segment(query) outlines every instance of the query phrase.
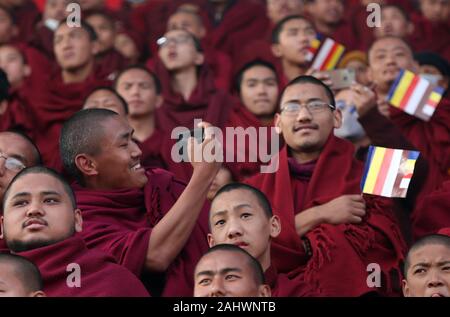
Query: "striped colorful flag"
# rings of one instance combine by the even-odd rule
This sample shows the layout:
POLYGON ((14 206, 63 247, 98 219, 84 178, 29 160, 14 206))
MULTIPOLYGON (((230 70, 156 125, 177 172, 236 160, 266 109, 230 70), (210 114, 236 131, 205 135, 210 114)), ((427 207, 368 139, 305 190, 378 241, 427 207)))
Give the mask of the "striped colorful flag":
POLYGON ((327 38, 319 48, 314 60, 312 64, 312 68, 322 71, 323 70, 332 70, 335 68, 343 54, 344 54, 345 48, 344 46, 329 38, 327 38))
POLYGON ((361 185, 363 193, 388 197, 406 197, 407 192, 414 170, 415 164, 420 152, 397 149, 392 149, 374 146, 370 146, 361 185))
POLYGON ((408 70, 401 70, 401 71, 391 88, 387 97, 387 101, 393 106, 396 107, 409 114, 417 117, 425 121, 429 121, 441 99, 444 92, 443 88, 432 84, 432 83, 408 70))
POLYGON ((312 40, 310 46, 308 50, 307 57, 306 57, 308 61, 312 61, 313 60, 315 55, 316 55, 321 43, 319 39, 317 38, 316 38, 312 40))

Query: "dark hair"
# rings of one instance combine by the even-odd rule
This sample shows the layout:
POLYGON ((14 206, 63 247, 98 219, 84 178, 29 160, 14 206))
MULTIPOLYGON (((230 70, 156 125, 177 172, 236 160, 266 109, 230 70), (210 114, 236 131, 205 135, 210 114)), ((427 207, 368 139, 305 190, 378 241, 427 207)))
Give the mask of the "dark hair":
POLYGON ((235 78, 235 88, 236 92, 240 93, 241 91, 241 86, 244 75, 246 71, 254 67, 259 66, 265 67, 269 69, 274 73, 277 80, 278 80, 278 75, 276 70, 273 64, 269 62, 260 59, 256 59, 251 61, 247 63, 240 69, 235 78))
POLYGON ((119 115, 115 112, 107 109, 85 109, 76 113, 63 124, 60 137, 60 153, 63 164, 68 173, 78 181, 82 186, 84 183, 82 174, 78 169, 75 162, 76 155, 83 154, 96 155, 101 152, 101 148, 100 144, 104 131, 101 123, 106 120, 119 115))
MULTIPOLYGON (((89 38, 91 42, 96 41, 98 38, 97 33, 96 33, 94 28, 84 20, 81 20, 80 23, 80 27, 84 29, 88 34, 89 38)), ((61 20, 56 30, 55 31, 59 29, 62 25, 66 24, 67 21, 65 17, 64 19, 61 20)))
POLYGON ((282 100, 282 98, 287 88, 294 85, 299 84, 303 84, 307 83, 317 85, 322 87, 325 91, 330 101, 330 105, 336 107, 336 105, 334 95, 331 89, 325 84, 320 80, 312 76, 302 75, 295 78, 289 82, 283 90, 280 95, 280 100, 282 100))
POLYGON ((271 218, 273 216, 273 212, 269 201, 265 195, 258 189, 250 185, 236 182, 234 183, 227 184, 220 188, 217 192, 212 200, 213 201, 219 196, 223 193, 232 191, 237 190, 245 190, 251 192, 257 199, 267 218, 271 218))
POLYGON ((95 16, 97 15, 102 17, 107 20, 111 27, 115 29, 115 22, 116 22, 112 15, 105 11, 103 11, 96 9, 98 10, 90 10, 88 14, 84 16, 84 19, 88 25, 89 23, 88 21, 87 23, 87 18, 92 17, 90 16, 95 16))
POLYGON ((450 249, 450 237, 446 235, 438 234, 433 234, 422 237, 418 240, 411 246, 405 259, 404 267, 403 268, 404 276, 406 279, 408 270, 411 264, 410 261, 410 257, 411 253, 419 248, 429 245, 442 245, 450 249))
POLYGON ((450 65, 448 61, 438 54, 437 53, 424 51, 425 52, 419 52, 415 54, 414 55, 415 60, 420 64, 418 65, 430 65, 436 67, 439 71, 444 77, 450 77, 450 65))
MULTIPOLYGON (((32 147, 32 151, 34 154, 34 160, 33 165, 42 165, 42 157, 39 149, 32 139, 22 130, 18 128, 11 128, 3 132, 11 133, 16 135, 22 138, 28 142, 32 147)), ((1 131, 0 134, 2 133, 1 131)))
POLYGON ((8 8, 2 4, 0 4, 0 10, 4 11, 7 14, 10 19, 12 24, 15 25, 17 24, 17 19, 13 11, 8 8))
POLYGON ((83 102, 83 106, 84 105, 91 95, 98 91, 102 91, 103 90, 111 92, 114 96, 118 98, 122 106, 125 113, 126 114, 130 113, 129 112, 128 105, 124 98, 119 94, 118 95, 117 91, 112 88, 108 86, 98 86, 91 91, 84 100, 83 102))
POLYGON ((11 264, 14 268, 15 273, 15 277, 19 279, 23 285, 26 290, 33 292, 43 290, 43 283, 41 274, 37 266, 33 263, 27 259, 18 255, 5 253, 3 254, 0 253, 0 263, 11 264))
POLYGON ((211 253, 219 251, 224 251, 240 253, 245 255, 252 270, 254 275, 254 281, 259 285, 265 284, 265 277, 263 269, 259 261, 255 258, 249 253, 245 250, 235 245, 231 244, 218 244, 209 249, 203 256, 203 257, 211 253))
POLYGON ((3 199, 2 204, 3 208, 3 212, 5 212, 5 203, 10 190, 14 183, 24 176, 31 174, 43 174, 48 175, 54 178, 60 182, 63 186, 64 190, 69 197, 72 206, 75 211, 76 207, 76 201, 74 193, 72 189, 65 179, 59 174, 55 171, 49 168, 42 166, 34 166, 32 167, 28 167, 24 169, 15 176, 7 187, 3 199))
POLYGON ((404 8, 399 5, 395 4, 386 4, 381 6, 382 10, 390 8, 394 8, 400 11, 400 13, 404 16, 405 20, 407 20, 409 22, 411 21, 410 17, 408 13, 404 8))
MULTIPOLYGON (((400 37, 391 35, 387 35, 374 40, 369 47, 367 51, 367 56, 370 57, 371 52, 372 51, 375 44, 380 41, 386 39, 396 39, 404 43, 407 47, 411 53, 412 56, 413 54, 413 50, 410 44, 404 39, 400 37)), ((368 60, 370 66, 370 58, 368 60)))
POLYGON ((280 20, 275 26, 272 31, 271 40, 272 44, 278 44, 280 35, 283 30, 285 24, 290 21, 292 20, 296 20, 298 19, 306 21, 312 25, 313 25, 306 17, 299 15, 290 15, 280 20))
POLYGON ((130 65, 122 69, 117 75, 114 81, 113 85, 114 89, 118 90, 117 89, 117 85, 120 78, 124 73, 130 70, 134 70, 135 69, 143 71, 149 75, 153 80, 154 81, 155 89, 158 95, 161 94, 162 90, 162 86, 160 81, 156 74, 151 71, 143 65, 139 64, 133 64, 135 65, 130 65))

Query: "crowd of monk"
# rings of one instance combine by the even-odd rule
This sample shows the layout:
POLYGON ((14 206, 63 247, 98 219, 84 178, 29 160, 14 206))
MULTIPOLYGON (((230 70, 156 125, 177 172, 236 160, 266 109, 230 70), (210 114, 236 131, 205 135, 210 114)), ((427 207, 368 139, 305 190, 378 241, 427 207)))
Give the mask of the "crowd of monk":
POLYGON ((0 296, 202 297, 206 296, 261 297, 329 297, 333 296, 450 297, 450 102, 448 91, 450 76, 450 0, 180 0, 116 1, 114 6, 106 0, 0 0, 0 296), (421 152, 405 199, 362 194, 360 186, 369 145, 421 152), (392 85, 403 68, 427 76, 446 91, 429 122, 392 107, 386 100, 392 85), (331 38, 347 48, 337 68, 353 70, 356 76, 349 88, 337 89, 328 73, 311 68, 310 48, 315 39, 331 38), (218 139, 214 128, 265 128, 256 141, 246 136, 240 146, 218 139), (179 127, 204 130, 203 139, 187 139, 187 161, 173 159, 177 141, 172 132, 179 127), (262 174, 263 161, 248 158, 276 144, 277 170, 262 174), (193 159, 206 148, 220 154, 232 152, 231 160, 193 159), (371 27, 367 5, 380 4, 381 25, 371 27), (78 25, 68 23, 72 13, 67 7, 77 1, 82 11, 78 25))

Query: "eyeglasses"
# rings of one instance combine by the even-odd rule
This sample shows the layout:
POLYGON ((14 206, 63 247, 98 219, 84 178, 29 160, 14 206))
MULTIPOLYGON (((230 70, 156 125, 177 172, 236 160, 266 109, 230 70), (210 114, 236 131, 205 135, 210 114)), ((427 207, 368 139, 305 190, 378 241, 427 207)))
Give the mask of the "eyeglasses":
POLYGON ((12 171, 17 172, 18 172, 26 168, 26 166, 19 160, 15 158, 6 156, 2 153, 0 153, 0 160, 1 158, 5 159, 5 168, 12 171))
POLYGON ((172 43, 177 45, 180 44, 186 44, 189 40, 191 38, 190 36, 186 34, 187 35, 181 35, 174 37, 162 37, 157 40, 157 45, 160 47, 164 47, 168 45, 172 42, 172 43))
POLYGON ((294 102, 287 102, 281 110, 282 114, 284 114, 288 116, 297 116, 300 112, 302 108, 303 107, 304 107, 310 112, 308 113, 314 114, 322 112, 329 108, 330 108, 335 111, 336 107, 325 102, 319 101, 313 101, 304 105, 294 102))

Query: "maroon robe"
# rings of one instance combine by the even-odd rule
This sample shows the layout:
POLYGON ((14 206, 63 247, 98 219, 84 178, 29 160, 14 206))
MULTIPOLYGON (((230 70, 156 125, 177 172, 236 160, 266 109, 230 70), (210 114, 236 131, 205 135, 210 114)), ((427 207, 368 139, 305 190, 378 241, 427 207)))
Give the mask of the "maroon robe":
MULTIPOLYGON (((105 191, 99 190, 90 190, 77 185, 74 186, 78 207, 82 210, 83 222, 83 230, 81 234, 88 247, 100 250, 114 257, 119 264, 127 268, 140 278, 144 272, 144 265, 152 229, 170 209, 184 190, 184 184, 174 179, 172 174, 160 169, 152 169, 147 171, 148 182, 143 189, 129 189, 105 191)), ((184 248, 166 272, 165 296, 191 296, 193 287, 193 276, 196 263, 208 248, 206 236, 208 231, 208 210, 206 204, 198 220, 198 222, 184 248)))
POLYGON ((211 7, 206 6, 206 10, 202 13, 204 17, 205 25, 208 32, 205 40, 209 42, 211 46, 229 55, 233 61, 238 55, 244 43, 248 43, 251 40, 260 39, 265 36, 265 30, 270 27, 270 20, 267 18, 264 4, 249 0, 241 0, 237 1, 231 0, 231 5, 225 11, 222 19, 218 25, 214 25, 213 13, 211 7))
POLYGON ((62 166, 59 155, 59 145, 58 145, 61 128, 64 122, 72 116, 76 112, 82 109, 83 101, 92 90, 97 87, 107 85, 111 82, 104 80, 106 74, 99 73, 98 68, 94 68, 93 72, 87 79, 79 83, 64 84, 60 72, 49 83, 45 83, 47 87, 39 96, 33 104, 33 110, 38 118, 37 129, 37 137, 36 142, 41 152, 44 163, 50 167, 60 170, 62 166))
MULTIPOLYGON (((256 128, 257 133, 257 137, 254 144, 258 147, 256 149, 251 149, 249 145, 251 144, 246 136, 244 147, 238 147, 238 142, 235 140, 233 148, 228 150, 234 150, 234 161, 230 163, 226 166, 230 169, 236 180, 241 180, 259 173, 261 165, 266 165, 270 163, 262 163, 259 156, 260 146, 264 144, 268 147, 265 153, 269 152, 271 144, 271 128, 273 128, 273 122, 269 125, 265 125, 243 105, 240 104, 233 108, 226 126, 234 128, 241 127, 244 129, 252 128, 256 128), (244 154, 245 162, 238 162, 237 157, 238 153, 244 154), (251 154, 255 155, 259 159, 255 162, 250 162, 250 158, 251 154), (262 134, 263 130, 261 128, 266 128, 266 133, 262 134)), ((224 134, 225 143, 225 147, 227 149, 226 134, 224 134)), ((278 152, 279 148, 275 151, 278 152)))
POLYGON ((166 139, 170 136, 167 136, 158 130, 154 130, 151 136, 142 142, 136 141, 138 145, 142 152, 141 160, 141 164, 145 167, 157 167, 165 169, 168 167, 164 160, 164 156, 162 151, 165 149, 165 144, 169 141, 166 139))
POLYGON ((53 44, 54 31, 45 26, 42 21, 36 24, 35 29, 33 33, 27 41, 29 45, 37 49, 47 57, 51 60, 55 60, 53 44))
POLYGON ((313 290, 307 290, 308 285, 300 278, 297 278, 293 280, 289 279, 287 275, 285 274, 278 273, 274 266, 270 266, 264 273, 265 277, 265 282, 270 286, 271 290, 271 297, 301 297, 314 296, 313 290))
POLYGON ((39 269, 41 273, 43 281, 45 293, 49 296, 56 297, 148 297, 149 295, 142 283, 129 271, 114 262, 112 258, 100 252, 93 250, 88 250, 83 240, 77 236, 72 237, 52 245, 18 253, 18 255, 26 258, 34 263, 39 269), (68 266, 73 263, 78 264, 81 272, 81 287, 69 287, 67 283, 68 277, 74 270, 68 266))
POLYGON ((9 253, 9 250, 4 240, 5 239, 0 239, 0 253, 9 253))
MULTIPOLYGON (((171 88, 171 81, 170 76, 160 60, 155 61, 155 73, 161 81, 163 89, 162 93, 164 101, 161 107, 156 110, 156 124, 157 128, 170 137, 173 130, 178 127, 194 128, 194 119, 201 119, 213 125, 214 127, 223 128, 235 101, 229 94, 221 90, 217 90, 214 85, 214 81, 211 73, 206 65, 202 65, 198 79, 198 84, 187 101, 179 93, 175 93, 171 88)), ((168 166, 168 170, 175 174, 178 179, 188 182, 192 174, 192 166, 188 163, 176 163, 171 158, 171 149, 177 140, 169 139, 163 151, 168 166)))
POLYGON ((446 235, 450 237, 450 227, 446 227, 448 228, 443 228, 438 231, 438 234, 446 235))
POLYGON ((262 190, 270 200, 275 214, 280 216, 282 228, 281 234, 272 241, 272 263, 281 272, 291 272, 290 276, 303 276, 306 283, 315 288, 317 296, 360 296, 374 291, 386 295, 400 295, 401 275, 400 265, 406 252, 406 248, 395 218, 392 214, 392 200, 370 196, 364 196, 367 214, 361 224, 346 224, 336 225, 322 224, 305 234, 306 240, 300 238, 296 232, 294 216, 303 210, 326 203, 340 196, 361 193, 359 184, 363 173, 363 165, 353 158, 354 150, 352 143, 337 138, 331 135, 328 140, 317 162, 302 165, 292 162, 288 163, 288 155, 286 146, 281 150, 279 170, 275 173, 258 175, 248 180, 248 183, 262 190), (381 288, 375 289, 367 285, 367 266, 371 263, 378 263, 381 268, 384 281, 381 288), (304 245, 310 245, 312 256, 308 259, 304 245))
POLYGON ((415 240, 427 235, 435 233, 440 229, 444 227, 450 227, 450 181, 445 181, 440 188, 429 194, 420 202, 412 215, 413 236, 415 240))
POLYGON ((124 56, 114 49, 109 50, 101 53, 96 56, 96 63, 100 69, 99 72, 106 74, 110 74, 109 79, 114 79, 118 72, 127 66, 128 66, 129 62, 124 56))
POLYGON ((16 37, 20 40, 25 40, 31 35, 34 30, 35 24, 39 19, 40 13, 38 9, 33 1, 25 1, 24 4, 16 8, 12 9, 12 12, 15 18, 15 20, 19 29, 19 33, 16 37))

